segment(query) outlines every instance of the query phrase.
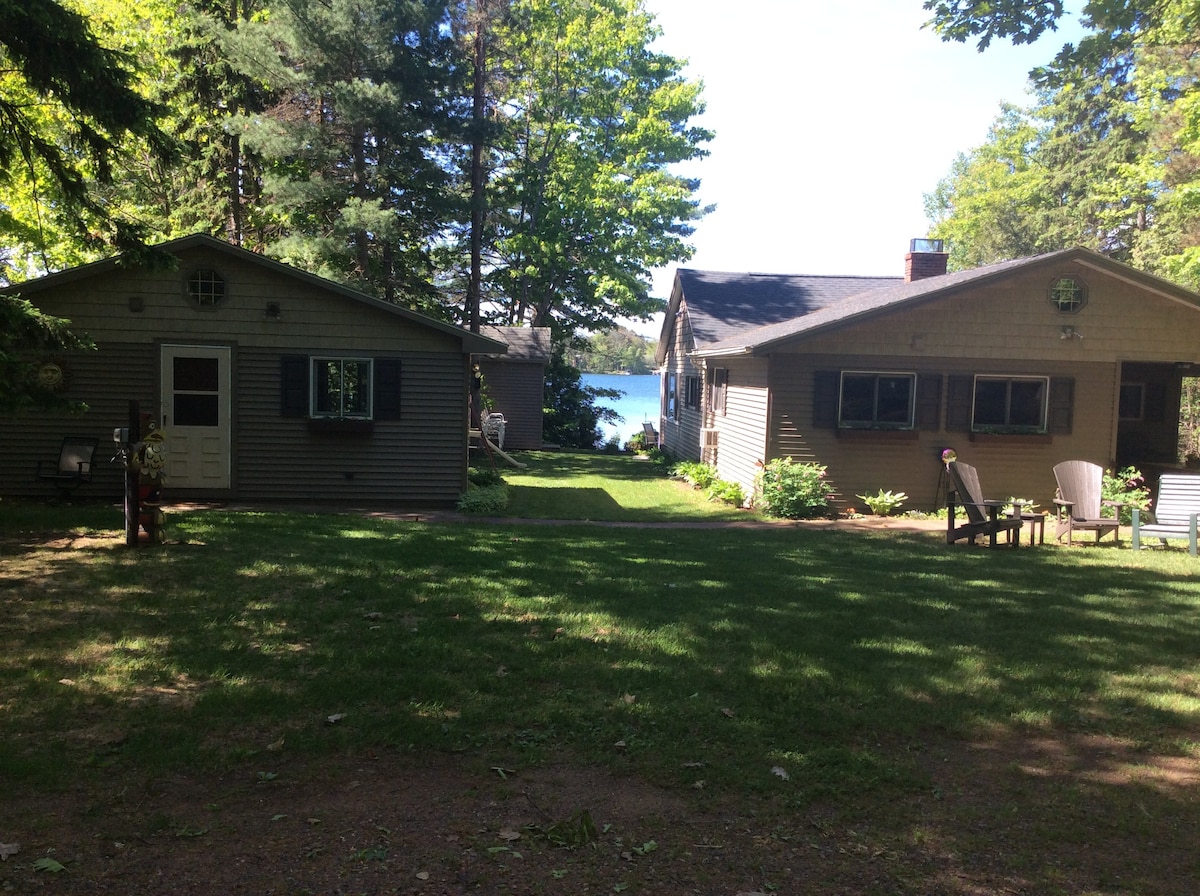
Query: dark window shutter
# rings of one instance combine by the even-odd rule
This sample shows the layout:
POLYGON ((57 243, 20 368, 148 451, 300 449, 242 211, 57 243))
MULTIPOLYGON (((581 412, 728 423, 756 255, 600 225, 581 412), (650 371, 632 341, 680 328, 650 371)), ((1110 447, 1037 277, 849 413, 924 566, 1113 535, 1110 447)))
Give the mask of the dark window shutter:
POLYGON ((1067 377, 1057 377, 1050 380, 1048 431, 1053 434, 1070 434, 1072 430, 1074 388, 1074 379, 1067 377))
POLYGON ((386 421, 391 420, 399 420, 401 415, 401 363, 399 359, 387 358, 377 358, 374 362, 374 419, 386 421))
POLYGON ((838 395, 839 375, 838 371, 815 371, 814 376, 813 415, 813 426, 819 428, 836 428, 838 417, 838 395))
POLYGON ((946 420, 945 427, 946 431, 953 431, 960 432, 969 431, 971 427, 971 412, 973 396, 973 377, 969 375, 952 375, 947 378, 946 420))
POLYGON ((307 417, 309 408, 309 360, 307 356, 284 355, 281 359, 281 417, 307 417))
POLYGON ((941 402, 942 374, 918 374, 916 384, 915 429, 938 431, 941 421, 941 402))

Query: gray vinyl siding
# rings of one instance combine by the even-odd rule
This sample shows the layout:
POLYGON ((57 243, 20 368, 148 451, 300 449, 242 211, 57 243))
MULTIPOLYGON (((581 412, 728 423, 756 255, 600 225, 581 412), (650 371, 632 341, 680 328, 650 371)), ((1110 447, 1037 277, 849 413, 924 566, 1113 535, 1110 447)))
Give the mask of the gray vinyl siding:
POLYGON ((766 359, 745 358, 728 362, 725 366, 728 371, 725 414, 707 414, 708 423, 717 434, 716 466, 719 478, 741 484, 748 500, 753 494, 756 484, 757 463, 765 458, 767 441, 768 399, 768 363, 766 359))
POLYGON ((362 501, 395 500, 410 504, 443 504, 455 501, 464 488, 464 445, 462 435, 466 417, 466 362, 446 355, 412 353, 401 357, 401 420, 374 422, 370 433, 341 434, 314 429, 307 419, 280 416, 280 354, 261 350, 243 350, 240 354, 235 422, 236 436, 235 474, 239 498, 250 500, 272 500, 286 494, 313 501, 362 501))
POLYGON ((495 412, 503 413, 506 421, 504 449, 535 450, 541 448, 543 441, 544 365, 539 363, 512 363, 499 358, 487 358, 478 361, 484 377, 484 390, 495 412))
POLYGON ((33 478, 37 460, 54 461, 63 435, 93 435, 101 441, 94 481, 80 496, 120 496, 122 471, 109 463, 112 428, 126 424, 130 399, 157 420, 159 412, 159 359, 162 345, 230 346, 232 367, 231 484, 229 491, 197 490, 189 495, 165 485, 164 498, 227 498, 287 502, 324 501, 446 506, 453 504, 466 488, 469 356, 459 335, 321 285, 233 254, 201 247, 184 253, 177 270, 152 272, 117 268, 56 280, 53 287, 30 284, 28 298, 46 313, 72 320, 72 329, 92 336, 99 350, 70 358, 70 398, 88 403, 88 413, 76 418, 39 415, 0 421, 0 494, 49 496, 53 490, 33 478), (369 432, 333 433, 317 429, 305 419, 281 414, 281 358, 319 354, 400 360, 400 420, 375 420, 369 432), (188 304, 184 282, 196 268, 212 268, 225 279, 227 298, 216 310, 197 310, 188 304), (280 304, 278 320, 265 315, 268 301, 280 304))
POLYGON ((54 494, 52 486, 34 479, 37 462, 52 466, 57 460, 62 439, 68 435, 92 437, 100 441, 93 463, 93 482, 77 492, 81 498, 103 496, 116 498, 122 494, 124 478, 122 466, 109 462, 113 454, 112 429, 128 425, 129 401, 137 401, 140 411, 149 412, 157 408, 157 346, 122 343, 104 346, 104 350, 66 356, 71 377, 70 396, 89 405, 87 412, 80 415, 55 415, 37 414, 16 418, 0 418, 0 494, 31 497, 48 497, 54 494))
POLYGON ((660 423, 658 428, 665 452, 675 459, 684 460, 701 460, 700 436, 702 425, 701 413, 684 407, 686 380, 688 376, 704 377, 704 371, 694 365, 687 356, 693 342, 686 313, 678 317, 670 333, 670 344, 666 352, 660 380, 660 423), (676 396, 678 415, 676 419, 668 419, 666 401, 667 377, 672 372, 676 374, 676 396))

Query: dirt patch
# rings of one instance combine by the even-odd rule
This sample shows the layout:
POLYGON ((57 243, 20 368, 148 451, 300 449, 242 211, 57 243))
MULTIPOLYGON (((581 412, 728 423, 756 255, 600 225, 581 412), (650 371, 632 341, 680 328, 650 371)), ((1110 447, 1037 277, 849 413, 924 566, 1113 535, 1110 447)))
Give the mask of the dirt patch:
POLYGON ((918 748, 915 759, 929 782, 907 799, 880 801, 860 797, 804 806, 747 801, 745 795, 670 791, 648 782, 570 765, 515 770, 490 768, 479 757, 379 755, 301 763, 279 758, 267 773, 250 767, 223 776, 187 775, 136 783, 119 779, 62 794, 8 794, 0 810, 0 844, 18 844, 19 850, 0 865, 0 892, 64 894, 420 894, 800 894, 1128 894, 1173 896, 1197 891, 1200 871, 1195 845, 1200 837, 1199 763, 1193 758, 1142 755, 1133 745, 1096 739, 1036 739, 964 744, 950 742, 918 748), (35 870, 35 861, 56 860, 65 870, 35 870))

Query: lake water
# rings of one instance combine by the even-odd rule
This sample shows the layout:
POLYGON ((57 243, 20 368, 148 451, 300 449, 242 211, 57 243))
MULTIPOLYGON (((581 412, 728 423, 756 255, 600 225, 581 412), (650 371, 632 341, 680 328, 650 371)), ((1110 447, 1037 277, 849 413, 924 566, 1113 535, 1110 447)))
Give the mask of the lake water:
POLYGON ((657 431, 659 427, 660 390, 660 377, 656 375, 624 375, 583 373, 581 377, 583 386, 615 389, 625 393, 620 399, 601 399, 597 401, 598 406, 614 408, 624 420, 616 425, 602 423, 600 427, 606 441, 615 434, 622 445, 634 434, 642 431, 642 423, 647 420, 653 423, 657 431))

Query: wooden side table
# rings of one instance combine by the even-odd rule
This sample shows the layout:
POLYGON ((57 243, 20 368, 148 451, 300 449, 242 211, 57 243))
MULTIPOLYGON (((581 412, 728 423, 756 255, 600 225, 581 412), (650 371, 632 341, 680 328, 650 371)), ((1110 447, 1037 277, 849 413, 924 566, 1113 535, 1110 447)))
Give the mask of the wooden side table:
POLYGON ((1021 518, 1023 522, 1023 526, 1029 526, 1029 534, 1030 546, 1034 545, 1035 532, 1038 544, 1044 544, 1044 532, 1046 515, 1038 513, 1022 513, 1021 518))

